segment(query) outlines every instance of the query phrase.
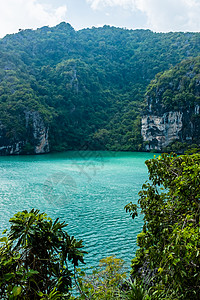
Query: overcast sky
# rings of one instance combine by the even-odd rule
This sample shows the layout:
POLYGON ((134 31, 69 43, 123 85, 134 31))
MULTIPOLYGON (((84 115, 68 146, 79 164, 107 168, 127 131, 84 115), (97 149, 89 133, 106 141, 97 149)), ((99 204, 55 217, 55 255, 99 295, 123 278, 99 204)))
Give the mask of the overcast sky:
POLYGON ((14 33, 21 29, 33 28, 34 29, 47 25, 54 26, 62 21, 70 23, 76 30, 89 27, 96 26, 111 25, 119 27, 124 27, 134 29, 142 28, 143 29, 150 29, 158 32, 181 31, 192 31, 196 32, 200 31, 200 0, 0 0, 0 38, 9 33, 14 33))

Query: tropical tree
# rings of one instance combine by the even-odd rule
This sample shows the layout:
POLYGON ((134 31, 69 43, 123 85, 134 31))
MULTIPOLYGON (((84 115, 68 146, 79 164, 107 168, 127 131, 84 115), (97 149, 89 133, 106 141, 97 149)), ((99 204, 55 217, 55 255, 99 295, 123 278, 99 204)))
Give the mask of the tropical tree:
MULTIPOLYGON (((142 232, 139 234, 137 240, 139 248, 136 253, 136 257, 132 261, 132 276, 144 284, 146 288, 150 288, 151 294, 158 299, 199 299, 200 291, 200 279, 199 275, 200 269, 200 153, 178 156, 174 154, 163 154, 157 158, 146 161, 149 172, 149 177, 150 181, 143 185, 142 191, 140 193, 139 205, 144 218, 144 224, 142 232)), ((137 206, 131 203, 125 207, 131 214, 134 219, 137 215, 137 206)))
POLYGON ((3 231, 8 234, 0 239, 0 299, 62 299, 62 297, 69 298, 69 293, 72 282, 73 270, 78 266, 79 262, 84 263, 83 256, 86 252, 82 250, 83 245, 81 240, 76 240, 72 235, 71 238, 64 229, 67 225, 65 222, 61 222, 57 219, 53 222, 51 218, 48 218, 46 214, 42 213, 37 210, 32 209, 30 212, 26 211, 19 212, 10 219, 11 227, 9 231, 3 231), (69 267, 69 262, 71 267, 69 267))
POLYGON ((91 300, 89 299, 98 300, 102 300, 121 299, 119 296, 120 291, 120 287, 121 287, 126 277, 126 273, 123 267, 124 263, 123 259, 116 258, 115 256, 112 256, 101 259, 98 267, 94 268, 92 274, 88 275, 84 272, 78 269, 78 285, 80 297, 76 299, 80 299, 91 300))

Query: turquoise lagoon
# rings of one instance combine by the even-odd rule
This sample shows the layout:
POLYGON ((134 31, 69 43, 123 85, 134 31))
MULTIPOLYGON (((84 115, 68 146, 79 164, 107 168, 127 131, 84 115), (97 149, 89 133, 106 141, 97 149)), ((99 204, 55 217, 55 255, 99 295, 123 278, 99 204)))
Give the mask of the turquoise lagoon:
POLYGON ((46 212, 51 218, 56 219, 58 216, 62 221, 66 221, 68 225, 66 229, 68 233, 84 241, 85 249, 88 253, 85 258, 88 266, 94 266, 98 264, 98 260, 107 256, 114 255, 125 260, 126 266, 130 267, 130 262, 134 255, 136 248, 136 241, 137 235, 141 230, 143 222, 141 215, 133 221, 129 215, 124 211, 124 206, 131 201, 137 204, 138 197, 138 193, 142 185, 148 177, 145 160, 153 158, 153 153, 105 152, 79 151, 71 151, 69 152, 59 153, 36 156, 20 156, 0 157, 0 233, 9 226, 8 220, 16 212, 33 208, 39 209, 42 212, 46 212))

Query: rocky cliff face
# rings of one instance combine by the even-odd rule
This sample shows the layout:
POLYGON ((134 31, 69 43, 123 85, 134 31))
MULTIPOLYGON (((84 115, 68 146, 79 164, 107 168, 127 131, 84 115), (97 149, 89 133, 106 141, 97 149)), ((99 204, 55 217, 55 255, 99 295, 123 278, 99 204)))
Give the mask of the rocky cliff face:
POLYGON ((31 128, 31 133, 33 137, 34 153, 37 154, 41 154, 49 152, 48 130, 49 129, 45 126, 42 118, 38 112, 25 112, 26 127, 27 129, 30 128, 29 131, 31 128))
POLYGON ((172 141, 177 140, 180 138, 183 125, 182 118, 183 120, 183 113, 181 112, 167 112, 160 116, 150 114, 148 115, 143 116, 142 121, 142 134, 144 142, 148 142, 145 146, 145 150, 153 150, 153 149, 161 151, 164 147, 168 146, 172 141))
POLYGON ((143 115, 142 119, 142 123, 141 132, 143 139, 144 143, 144 147, 146 151, 155 150, 162 151, 169 145, 173 142, 178 141, 182 143, 198 143, 200 135, 200 105, 196 105, 191 108, 184 108, 179 111, 172 111, 164 112, 159 114, 158 112, 153 113, 152 111, 143 115))
POLYGON ((26 132, 25 134, 25 138, 21 139, 19 136, 15 136, 9 137, 6 126, 5 126, 1 122, 0 127, 0 155, 7 155, 30 154, 41 154, 49 152, 48 129, 45 125, 43 120, 41 116, 38 112, 30 111, 24 111, 25 123, 25 128, 26 132))
POLYGON ((146 95, 147 106, 142 118, 142 125, 141 132, 144 143, 144 148, 146 151, 153 150, 163 151, 169 145, 173 142, 176 141, 183 143, 200 145, 200 58, 191 60, 185 61, 169 71, 159 74, 153 82, 150 85, 146 95))

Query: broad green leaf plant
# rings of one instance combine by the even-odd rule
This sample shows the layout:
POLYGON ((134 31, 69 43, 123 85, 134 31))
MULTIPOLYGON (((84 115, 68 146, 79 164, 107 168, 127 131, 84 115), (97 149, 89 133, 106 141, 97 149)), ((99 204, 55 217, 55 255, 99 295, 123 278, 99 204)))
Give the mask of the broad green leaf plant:
POLYGON ((62 299, 61 294, 64 299, 68 299, 71 286, 74 269, 78 266, 79 262, 84 263, 83 256, 86 252, 82 250, 83 247, 82 240, 76 240, 73 236, 69 236, 67 232, 63 229, 68 225, 64 222, 59 222, 58 218, 54 221, 44 213, 41 213, 37 210, 32 209, 30 212, 26 211, 19 212, 10 219, 11 227, 9 231, 3 233, 8 234, 0 239, 0 299, 62 299), (70 261, 71 269, 67 266, 70 261))
MULTIPOLYGON (((200 291, 200 153, 189 155, 163 154, 156 158, 146 161, 149 172, 149 177, 150 181, 144 184, 140 194, 139 205, 144 216, 144 223, 143 230, 138 236, 137 241, 139 248, 136 253, 136 257, 132 260, 132 277, 136 278, 145 283, 147 288, 151 288, 151 293, 155 295, 159 298, 159 293, 166 296, 159 299, 199 299, 200 291)), ((125 207, 131 214, 133 218, 137 215, 135 206, 130 204, 125 207)))

